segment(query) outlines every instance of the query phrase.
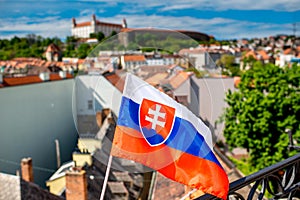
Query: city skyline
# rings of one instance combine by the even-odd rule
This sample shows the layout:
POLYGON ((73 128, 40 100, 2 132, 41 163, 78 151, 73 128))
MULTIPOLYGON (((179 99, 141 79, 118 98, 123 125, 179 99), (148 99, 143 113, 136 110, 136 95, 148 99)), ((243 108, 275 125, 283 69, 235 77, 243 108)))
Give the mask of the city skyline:
POLYGON ((64 39, 71 34, 72 17, 76 18, 77 22, 91 21, 92 13, 96 15, 98 20, 106 22, 117 23, 121 24, 123 18, 126 18, 129 28, 135 28, 150 27, 177 30, 189 30, 201 32, 214 36, 217 39, 238 39, 245 38, 266 37, 281 34, 291 35, 295 33, 299 36, 300 28, 300 0, 275 0, 271 2, 262 2, 255 4, 249 0, 243 2, 232 0, 226 2, 219 0, 213 2, 205 0, 194 2, 190 0, 184 2, 176 0, 171 3, 163 1, 154 0, 150 2, 134 2, 126 0, 113 0, 107 1, 99 0, 83 1, 85 0, 73 1, 56 1, 58 0, 40 1, 33 0, 27 1, 16 1, 0 0, 0 39, 16 36, 20 37, 30 34, 40 35, 44 37, 57 37, 64 39))

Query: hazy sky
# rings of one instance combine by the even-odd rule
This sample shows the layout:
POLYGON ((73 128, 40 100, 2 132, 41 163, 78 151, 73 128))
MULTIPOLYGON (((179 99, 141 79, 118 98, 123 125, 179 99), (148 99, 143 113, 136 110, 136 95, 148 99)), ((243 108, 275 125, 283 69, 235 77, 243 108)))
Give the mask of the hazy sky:
POLYGON ((67 36, 71 35, 71 21, 72 17, 76 18, 77 22, 90 21, 92 14, 96 14, 98 20, 106 22, 121 23, 123 18, 126 18, 129 27, 134 28, 147 27, 173 29, 183 29, 197 31, 212 35, 219 39, 266 37, 272 35, 293 33, 293 23, 296 23, 296 34, 300 36, 300 0, 266 0, 262 1, 244 0, 174 0, 170 1, 156 0, 141 0, 137 1, 127 0, 94 0, 90 1, 78 0, 80 1, 52 0, 45 1, 43 0, 0 0, 0 38, 9 38, 15 35, 22 36, 32 33, 46 37, 52 37, 56 36, 63 39, 67 36))

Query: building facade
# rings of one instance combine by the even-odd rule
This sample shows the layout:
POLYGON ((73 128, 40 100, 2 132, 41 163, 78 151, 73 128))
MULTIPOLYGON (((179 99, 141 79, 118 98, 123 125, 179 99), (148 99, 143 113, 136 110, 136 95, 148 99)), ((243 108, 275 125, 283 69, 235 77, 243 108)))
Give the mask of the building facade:
POLYGON ((126 20, 124 18, 122 24, 117 24, 104 22, 97 20, 95 15, 92 15, 92 17, 91 21, 79 23, 76 22, 75 18, 72 19, 72 28, 71 33, 72 31, 72 36, 80 38, 90 38, 90 34, 102 32, 106 37, 112 34, 112 32, 120 33, 118 32, 120 32, 122 28, 126 28, 127 26, 126 20))
POLYGON ((72 96, 74 80, 71 79, 52 81, 51 76, 49 80, 42 81, 37 75, 35 78, 41 81, 30 84, 22 85, 17 85, 20 81, 15 79, 22 79, 23 83, 30 78, 33 79, 33 76, 20 78, 3 78, 4 87, 0 89, 0 125, 1 129, 0 152, 0 168, 2 173, 15 174, 19 168, 19 162, 20 158, 30 156, 33 160, 36 167, 33 170, 35 175, 34 182, 45 188, 45 181, 57 167, 57 160, 55 146, 56 138, 60 144, 60 158, 62 163, 69 160, 70 156, 76 145, 78 135, 74 123, 72 112, 72 96), (14 83, 14 86, 5 86, 14 83), (8 79, 14 80, 7 82, 8 79))

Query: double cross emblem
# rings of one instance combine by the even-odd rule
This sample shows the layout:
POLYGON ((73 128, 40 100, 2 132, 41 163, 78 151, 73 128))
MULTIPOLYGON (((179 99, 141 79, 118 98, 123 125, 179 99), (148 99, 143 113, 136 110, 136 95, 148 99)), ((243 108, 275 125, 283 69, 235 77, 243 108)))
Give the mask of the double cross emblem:
POLYGON ((140 106, 139 114, 139 118, 141 131, 148 144, 152 146, 156 146, 164 143, 168 138, 170 134, 173 127, 174 118, 175 114, 175 108, 173 108, 164 104, 147 99, 143 99, 143 100, 140 106))
POLYGON ((144 119, 152 124, 151 128, 154 130, 156 130, 156 126, 158 125, 159 126, 164 127, 166 122, 164 121, 162 121, 158 118, 162 118, 164 120, 166 116, 166 113, 160 111, 161 109, 161 105, 156 104, 155 106, 155 110, 154 110, 150 108, 149 107, 148 113, 150 116, 146 115, 144 119), (149 117, 152 115, 153 115, 153 118, 149 117))

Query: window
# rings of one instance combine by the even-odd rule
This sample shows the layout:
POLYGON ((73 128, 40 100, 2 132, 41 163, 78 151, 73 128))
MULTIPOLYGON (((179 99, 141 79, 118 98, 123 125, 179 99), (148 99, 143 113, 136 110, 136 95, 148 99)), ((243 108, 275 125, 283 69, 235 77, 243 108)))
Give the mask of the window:
POLYGON ((92 100, 88 100, 88 109, 91 110, 93 109, 93 101, 92 100))

